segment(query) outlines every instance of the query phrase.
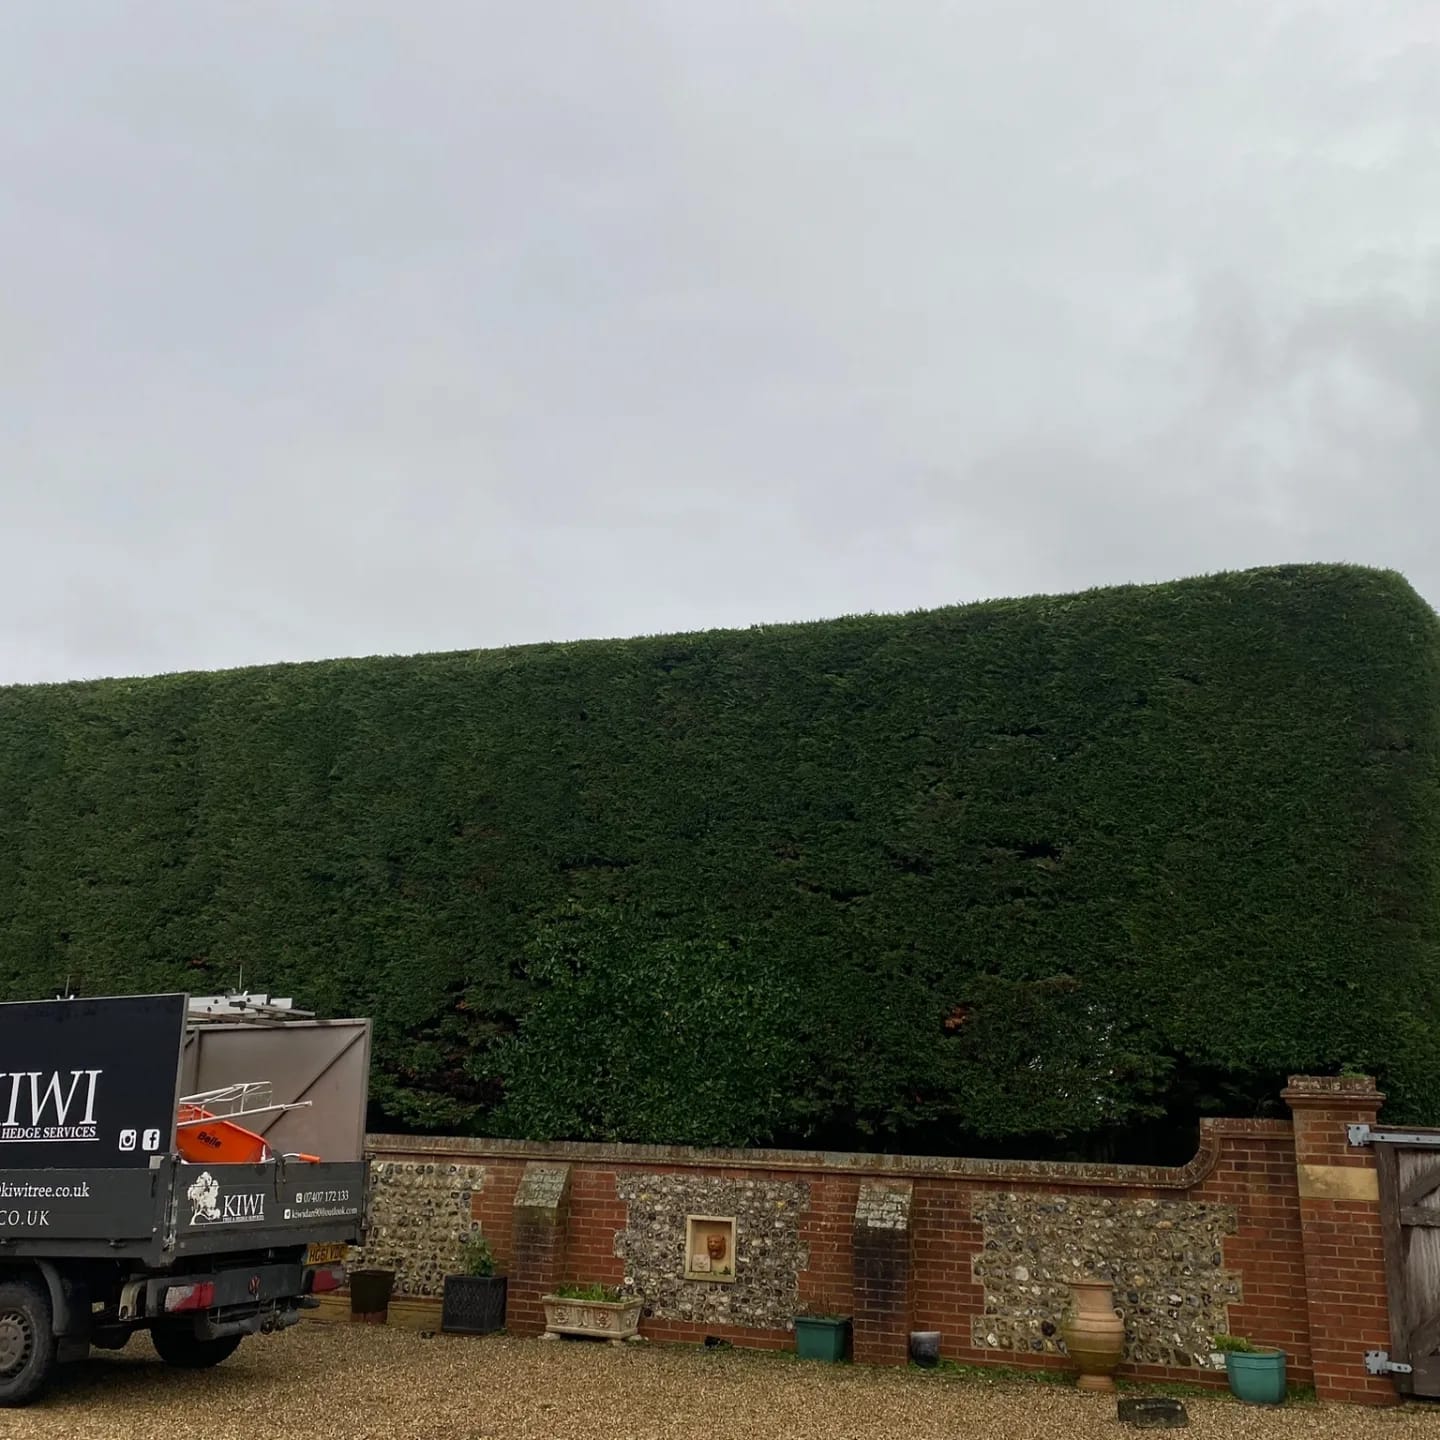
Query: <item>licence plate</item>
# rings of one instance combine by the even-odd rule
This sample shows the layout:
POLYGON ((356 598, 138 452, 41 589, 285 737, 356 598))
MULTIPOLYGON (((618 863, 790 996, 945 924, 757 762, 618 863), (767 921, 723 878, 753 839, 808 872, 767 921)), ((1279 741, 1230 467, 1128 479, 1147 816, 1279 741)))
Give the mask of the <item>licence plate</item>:
POLYGON ((308 1247, 304 1264, 308 1266, 337 1264, 345 1262, 349 1252, 349 1246, 343 1243, 312 1243, 308 1247))

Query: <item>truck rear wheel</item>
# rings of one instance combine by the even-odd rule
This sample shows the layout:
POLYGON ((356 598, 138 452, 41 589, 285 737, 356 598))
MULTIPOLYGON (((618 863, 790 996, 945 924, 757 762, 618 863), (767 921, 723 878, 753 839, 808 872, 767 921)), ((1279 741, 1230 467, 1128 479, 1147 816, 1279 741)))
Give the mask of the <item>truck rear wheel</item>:
POLYGON ((54 1368, 57 1350, 50 1299, 42 1289, 25 1281, 0 1282, 0 1406, 19 1406, 34 1398, 47 1382, 54 1368))
POLYGON ((154 1326, 151 1337, 155 1348, 163 1362, 173 1367, 187 1369, 205 1369, 220 1364, 234 1353, 243 1337, 235 1335, 211 1339, 199 1339, 188 1324, 170 1325, 154 1326))

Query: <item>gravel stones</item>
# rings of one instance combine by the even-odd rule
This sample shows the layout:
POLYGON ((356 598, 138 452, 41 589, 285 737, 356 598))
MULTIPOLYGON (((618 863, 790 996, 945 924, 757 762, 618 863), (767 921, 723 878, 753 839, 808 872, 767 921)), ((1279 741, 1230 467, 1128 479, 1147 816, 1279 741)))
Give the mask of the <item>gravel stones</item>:
MULTIPOLYGON (((0 1433, 15 1440, 243 1440, 277 1433, 321 1440, 688 1440, 1108 1440, 1136 1433, 1117 1424, 1114 1398, 1084 1396, 1070 1387, 892 1368, 803 1364, 788 1356, 653 1345, 617 1348, 580 1341, 547 1344, 507 1337, 428 1339, 391 1328, 308 1322, 280 1336, 247 1340, 227 1364, 204 1374, 168 1370, 141 1339, 120 1352, 63 1369, 55 1391, 36 1409, 2 1413, 0 1433)), ((1437 1440, 1440 1418, 1423 1405, 1383 1411, 1298 1405, 1263 1411, 1218 1396, 1186 1399, 1191 1435, 1223 1440, 1437 1440)))

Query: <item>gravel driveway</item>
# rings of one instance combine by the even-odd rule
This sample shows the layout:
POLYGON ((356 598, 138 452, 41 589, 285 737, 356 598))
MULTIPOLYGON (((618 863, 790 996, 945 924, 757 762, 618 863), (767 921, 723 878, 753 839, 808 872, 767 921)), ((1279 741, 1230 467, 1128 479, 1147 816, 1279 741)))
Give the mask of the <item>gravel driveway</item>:
MULTIPOLYGON (((280 1337, 247 1341, 233 1359, 210 1373, 169 1372, 139 1339, 125 1352, 68 1369, 44 1403, 25 1411, 0 1412, 0 1435, 18 1440, 226 1440, 276 1435, 281 1440, 512 1440, 657 1440, 660 1436, 779 1440, 1054 1440, 1141 1434, 1116 1423, 1114 1401, 1047 1384, 978 1382, 961 1376, 814 1364, 780 1356, 640 1346, 617 1349, 596 1342, 424 1337, 409 1331, 311 1323, 280 1337)), ((1321 1410, 1313 1405, 1266 1412, 1217 1399, 1187 1400, 1193 1437, 1440 1438, 1440 1404, 1383 1411, 1321 1410)))

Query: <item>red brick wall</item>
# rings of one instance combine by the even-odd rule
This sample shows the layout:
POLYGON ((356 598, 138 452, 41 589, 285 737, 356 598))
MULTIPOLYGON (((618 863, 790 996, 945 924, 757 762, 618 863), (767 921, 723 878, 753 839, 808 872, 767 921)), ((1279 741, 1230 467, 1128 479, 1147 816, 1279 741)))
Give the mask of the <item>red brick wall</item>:
POLYGON ((864 1186, 861 1204, 855 1212, 852 1247, 853 1309, 853 1341, 856 1353, 873 1363, 904 1364, 908 1362, 908 1334, 915 1326, 913 1223, 899 1228, 898 1215, 908 1213, 913 1197, 913 1184, 864 1186))
POLYGON ((810 1211, 801 1219, 800 1238, 809 1247, 810 1267, 799 1276, 802 1305, 821 1310, 827 1309, 844 1314, 853 1311, 852 1239, 854 1210, 862 1178, 858 1175, 828 1175, 821 1171, 808 1174, 788 1174, 784 1178, 805 1180, 810 1184, 811 1198, 810 1211))
POLYGON ((614 1255, 614 1235, 626 1227, 627 1207, 616 1197, 614 1168, 580 1166, 573 1169, 572 1211, 569 1242, 566 1254, 567 1280, 594 1282, 618 1286, 624 1278, 624 1261, 614 1255))
POLYGON ((1390 1379, 1368 1375, 1364 1367, 1364 1352, 1391 1348, 1378 1194, 1331 1197, 1319 1192, 1340 1180, 1358 1191, 1377 1190, 1373 1150, 1349 1145, 1346 1132, 1350 1123, 1376 1123, 1381 1099, 1370 1082, 1295 1078, 1284 1093, 1294 1115, 1300 1225, 1304 1246, 1305 1288, 1316 1391, 1331 1399, 1364 1404, 1393 1404, 1397 1394, 1390 1379))
MULTIPOLYGON (((616 1192, 616 1174, 626 1171, 802 1181, 809 1186, 810 1205, 799 1221, 799 1238, 808 1247, 809 1267, 798 1276, 802 1304, 853 1314, 857 1306, 888 1315, 900 1294, 910 1318, 896 1318, 896 1330, 939 1329, 944 1357, 963 1362, 1053 1368, 1067 1365, 1064 1357, 975 1346, 970 1322, 983 1312, 984 1292, 972 1277, 971 1262, 985 1241, 973 1204, 986 1192, 1192 1201, 1234 1207, 1237 1229, 1223 1241, 1224 1269, 1239 1275, 1243 1296, 1228 1310, 1231 1331, 1285 1349, 1292 1383, 1316 1382, 1322 1397, 1377 1402, 1393 1398, 1393 1386, 1363 1376, 1363 1349, 1386 1347, 1385 1296, 1376 1206, 1351 1201, 1302 1199, 1296 1162, 1362 1168, 1373 1163, 1368 1151, 1347 1146, 1344 1127, 1357 1102, 1329 1091, 1301 1095, 1295 1121, 1213 1121, 1204 1126, 1200 1153, 1187 1167, 1172 1169, 809 1154, 783 1151, 722 1152, 640 1147, 371 1137, 374 1152, 385 1158, 441 1157, 486 1166, 486 1181, 471 1206, 504 1269, 533 1263, 516 1251, 513 1199, 527 1160, 570 1164, 569 1213, 556 1240, 560 1280, 619 1284, 626 1265, 615 1253, 615 1236, 627 1226, 627 1208, 616 1192), (909 1236, 886 1255, 909 1255, 910 1274, 880 1294, 856 1293, 856 1278, 878 1273, 879 1251, 857 1255, 855 1214, 860 1185, 867 1180, 909 1180, 913 1187, 909 1236)), ((650 1317, 642 1331, 656 1340, 697 1341, 713 1334, 741 1345, 788 1349, 791 1332, 710 1325, 650 1317)), ((856 1334, 856 1359, 904 1362, 904 1335, 856 1334)), ((1121 1371, 1138 1377, 1224 1384, 1223 1373, 1142 1365, 1121 1371)), ((521 1333, 536 1333, 544 1323, 522 1276, 517 1276, 525 1303, 511 1306, 510 1325, 521 1333)))
POLYGON ((1289 1375, 1296 1383, 1310 1383, 1312 1375, 1305 1287, 1306 1279, 1291 1129, 1276 1122, 1219 1122, 1214 1128, 1220 1146, 1212 1172, 1191 1194, 1192 1199, 1236 1206, 1238 1230, 1223 1246, 1227 1264, 1242 1276, 1243 1299, 1229 1307, 1230 1332, 1285 1349, 1289 1375))

